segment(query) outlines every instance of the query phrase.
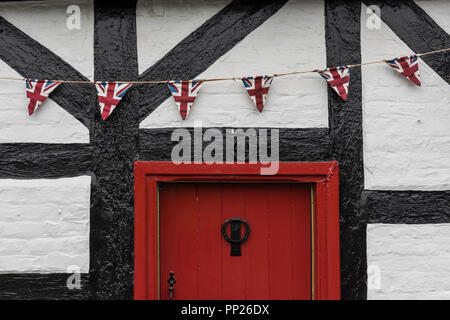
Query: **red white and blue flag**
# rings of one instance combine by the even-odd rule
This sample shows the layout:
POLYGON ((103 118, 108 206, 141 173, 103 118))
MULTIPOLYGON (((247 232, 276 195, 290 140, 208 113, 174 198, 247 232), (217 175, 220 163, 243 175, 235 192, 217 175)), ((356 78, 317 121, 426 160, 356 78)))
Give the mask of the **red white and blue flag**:
POLYGON ((184 121, 186 119, 192 107, 197 96, 201 86, 203 82, 201 81, 184 81, 176 80, 178 81, 169 82, 168 85, 181 116, 184 121))
POLYGON ((408 57, 407 56, 393 59, 393 60, 386 61, 387 64, 396 70, 414 83, 418 86, 421 86, 419 70, 418 57, 415 55, 413 55, 408 57))
POLYGON ((131 83, 126 83, 104 82, 96 82, 95 84, 97 91, 99 105, 102 119, 104 120, 108 118, 117 106, 128 90, 132 85, 131 83))
POLYGON ((29 115, 32 115, 34 112, 49 95, 61 82, 54 82, 45 80, 26 79, 26 90, 28 105, 28 109, 29 115))
POLYGON ((334 67, 318 72, 338 94, 343 100, 347 100, 349 86, 350 70, 347 66, 341 66, 337 67, 334 67))
POLYGON ((267 76, 246 77, 241 79, 250 97, 259 111, 259 113, 263 111, 264 106, 269 89, 272 82, 273 78, 266 75, 267 76))

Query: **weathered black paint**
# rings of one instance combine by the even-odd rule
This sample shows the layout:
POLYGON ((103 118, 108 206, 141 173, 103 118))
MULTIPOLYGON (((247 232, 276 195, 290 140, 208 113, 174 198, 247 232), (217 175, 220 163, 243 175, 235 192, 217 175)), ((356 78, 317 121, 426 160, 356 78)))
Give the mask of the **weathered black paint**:
MULTIPOLYGON (((266 1, 234 0, 228 5, 194 31, 171 50, 160 60, 142 74, 139 80, 184 79, 193 79, 203 72, 219 58, 232 48, 279 10, 288 0, 266 1)), ((141 121, 171 95, 166 85, 147 86, 139 86, 140 102, 139 112, 141 121)))
MULTIPOLYGON (((343 101, 332 89, 328 88, 329 121, 332 158, 338 161, 339 165, 340 187, 340 207, 341 271, 341 294, 343 299, 365 299, 367 294, 366 283, 367 274, 366 241, 366 226, 360 219, 359 201, 364 187, 362 124, 361 68, 352 68, 350 75, 350 88, 347 102, 343 101)), ((361 63, 360 30, 361 5, 360 1, 326 0, 325 5, 327 61, 328 66, 361 63)))
MULTIPOLYGON (((275 129, 279 130, 279 153, 280 161, 324 161, 329 160, 330 144, 328 128, 287 129, 267 128, 267 139, 270 147, 270 130, 275 129)), ((162 128, 160 129, 148 129, 140 130, 140 137, 139 141, 140 149, 140 160, 149 161, 170 161, 172 148, 179 142, 171 140, 171 133, 177 128, 162 128)), ((216 128, 221 131, 224 137, 224 151, 225 149, 225 140, 226 130, 232 128, 216 128)), ((194 128, 186 128, 189 132, 192 138, 192 144, 193 146, 194 128)), ((246 159, 248 159, 248 143, 246 146, 246 159)), ((235 128, 241 129, 245 131, 249 128, 235 128)), ((191 155, 195 154, 192 147, 191 155)), ((204 147, 210 142, 204 142, 204 147)), ((202 128, 204 133, 207 128, 202 128)), ((258 133, 258 128, 254 128, 258 133)))
POLYGON ((369 223, 410 224, 445 223, 450 223, 450 191, 364 191, 361 204, 364 219, 369 223))
POLYGON ((85 289, 89 288, 89 276, 85 274, 81 276, 81 290, 69 290, 66 285, 67 279, 69 275, 64 273, 54 274, 42 274, 33 273, 29 274, 0 274, 0 296, 1 300, 12 299, 55 300, 78 299, 89 299, 89 291, 85 289))
MULTIPOLYGON (((420 7, 412 0, 386 0, 382 1, 362 0, 368 6, 373 4, 379 6, 381 10, 381 18, 395 33, 407 45, 416 53, 421 53, 450 47, 450 35, 444 30, 420 7)), ((450 52, 430 55, 421 57, 428 65, 448 83, 450 83, 450 52)))
MULTIPOLYGON (((0 18, 0 58, 24 78, 31 78, 55 80, 67 79, 87 81, 88 79, 59 57, 35 40, 31 38, 1 17, 0 18)), ((92 102, 95 98, 95 88, 90 84, 77 84, 63 83, 51 93, 51 99, 53 100, 87 127, 90 128, 92 102)))
POLYGON ((0 144, 0 178, 12 178, 19 179, 24 178, 28 179, 33 178, 52 178, 82 175, 90 172, 92 167, 92 154, 93 148, 85 144, 51 144, 29 143, 9 143, 7 144, 0 144))
MULTIPOLYGON (((106 122, 101 120, 100 113, 96 112, 90 132, 91 143, 95 149, 93 171, 97 179, 97 210, 91 211, 91 248, 90 252, 91 294, 90 298, 105 299, 131 299, 133 295, 133 238, 134 232, 133 187, 133 166, 138 157, 138 115, 136 111, 139 101, 135 89, 131 88, 119 106, 106 122)), ((118 3, 104 0, 95 0, 94 5, 95 14, 94 25, 94 75, 96 80, 121 80, 134 81, 138 79, 136 28, 135 12, 136 0, 118 3)))

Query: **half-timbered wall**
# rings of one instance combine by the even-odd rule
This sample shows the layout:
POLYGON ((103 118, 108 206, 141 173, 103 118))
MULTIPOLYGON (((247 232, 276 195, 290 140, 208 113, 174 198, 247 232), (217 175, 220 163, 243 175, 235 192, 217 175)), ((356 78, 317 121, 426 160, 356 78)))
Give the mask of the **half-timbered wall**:
MULTIPOLYGON (((264 112, 257 113, 239 82, 221 82, 205 84, 188 119, 181 121, 166 85, 135 85, 107 121, 103 122, 98 111, 94 86, 85 84, 62 84, 32 117, 27 116, 24 83, 1 81, 0 92, 0 298, 51 298, 104 299, 133 298, 133 161, 170 161, 172 131, 180 126, 192 129, 195 121, 202 121, 203 128, 278 128, 280 132, 280 161, 339 161, 340 170, 341 260, 342 299, 425 298, 448 298, 450 290, 449 256, 450 188, 450 135, 447 129, 450 116, 450 57, 448 53, 423 57, 421 61, 422 88, 415 87, 386 66, 374 65, 352 69, 348 101, 342 101, 317 74, 274 79, 264 112), (81 289, 68 290, 66 282, 74 265, 81 270, 81 289)), ((450 0, 391 1, 297 0, 258 1, 222 0, 171 1, 144 0, 123 2, 76 0, 11 2, 0 4, 0 76, 80 80, 145 80, 269 74, 374 60, 450 47, 450 0), (380 28, 368 29, 367 5, 379 5, 382 20, 380 28), (80 29, 68 29, 67 24, 69 5, 77 5, 81 10, 80 29)))

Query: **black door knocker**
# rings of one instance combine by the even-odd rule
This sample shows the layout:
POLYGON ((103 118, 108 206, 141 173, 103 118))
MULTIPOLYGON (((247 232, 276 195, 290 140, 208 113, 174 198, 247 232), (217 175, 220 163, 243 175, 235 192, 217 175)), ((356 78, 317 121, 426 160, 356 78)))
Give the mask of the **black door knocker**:
POLYGON ((246 221, 239 218, 232 218, 225 221, 222 226, 222 234, 225 240, 230 243, 231 247, 231 251, 230 256, 241 256, 241 244, 248 239, 250 233, 250 229, 249 225, 246 221), (245 227, 245 233, 243 238, 241 238, 241 222, 245 227), (231 238, 227 235, 226 230, 226 225, 230 223, 230 230, 231 230, 230 234, 231 238))

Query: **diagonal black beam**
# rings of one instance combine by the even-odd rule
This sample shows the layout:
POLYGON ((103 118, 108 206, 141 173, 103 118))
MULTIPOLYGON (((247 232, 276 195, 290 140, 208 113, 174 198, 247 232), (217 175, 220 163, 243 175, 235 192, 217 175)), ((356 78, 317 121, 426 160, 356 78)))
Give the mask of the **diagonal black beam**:
MULTIPOLYGON (((193 79, 203 72, 219 58, 235 46, 243 39, 273 15, 285 4, 288 0, 266 1, 252 1, 234 0, 179 43, 160 60, 142 74, 139 80, 184 79, 193 79)), ((139 113, 140 122, 165 100, 170 97, 170 93, 166 85, 152 85, 139 86, 140 100, 139 113)))
MULTIPOLYGON (((330 146, 329 132, 328 128, 285 129, 279 129, 279 161, 325 161, 330 160, 329 154, 330 146)), ((144 129, 140 130, 139 148, 140 148, 140 160, 145 161, 171 161, 171 153, 172 149, 178 142, 171 141, 171 135, 173 131, 180 128, 159 128, 157 129, 144 129)), ((277 128, 266 128, 268 133, 267 139, 270 143, 270 138, 271 130, 277 128)), ((224 137, 228 128, 214 128, 221 131, 224 137)), ((190 133, 193 138, 193 128, 186 128, 190 133)), ((246 158, 248 161, 248 152, 249 148, 247 144, 246 149, 246 158)), ((246 132, 248 128, 240 128, 246 132)), ((208 129, 203 127, 203 132, 208 129)), ((204 147, 209 143, 204 142, 204 147)), ((262 128, 253 128, 258 132, 257 130, 262 128)), ((224 150, 225 150, 225 137, 224 139, 224 150)))
MULTIPOLYGON (((0 58, 24 78, 32 78, 54 80, 89 80, 58 56, 42 45, 21 31, 3 18, 0 16, 0 58)), ((87 84, 77 84, 63 83, 51 93, 50 98, 72 115, 88 128, 90 127, 90 110, 92 110, 92 103, 95 92, 93 85, 87 84)))
POLYGON ((450 223, 450 191, 375 191, 367 190, 363 192, 362 203, 362 207, 364 211, 364 218, 368 223, 414 224, 445 223, 450 223))
POLYGON ((92 147, 86 144, 53 144, 31 143, 8 143, 6 144, 0 144, 0 178, 28 179, 33 178, 52 178, 73 176, 77 176, 83 174, 87 174, 91 172, 92 158, 93 156, 92 147))
MULTIPOLYGON (((359 203, 364 186, 363 155, 361 72, 360 68, 351 69, 348 100, 344 101, 330 88, 328 88, 328 108, 332 158, 338 161, 340 181, 339 189, 340 195, 341 283, 341 294, 343 299, 365 299, 367 294, 366 285, 367 274, 366 241, 366 225, 361 222, 359 203)), ((327 66, 361 63, 360 32, 361 3, 357 0, 325 0, 325 9, 327 66)))
MULTIPOLYGON (((419 53, 431 51, 450 47, 450 35, 444 30, 418 5, 412 0, 405 0, 401 1, 393 0, 376 1, 368 0, 362 0, 367 6, 376 5, 380 7, 381 11, 381 18, 403 42, 411 48, 414 52, 419 53)), ((450 52, 445 52, 421 57, 428 65, 448 83, 450 84, 450 52)))

